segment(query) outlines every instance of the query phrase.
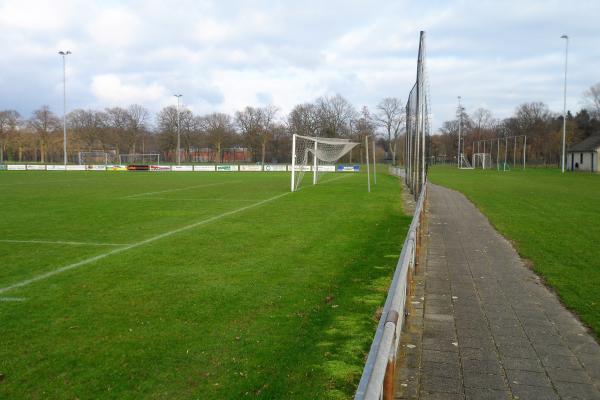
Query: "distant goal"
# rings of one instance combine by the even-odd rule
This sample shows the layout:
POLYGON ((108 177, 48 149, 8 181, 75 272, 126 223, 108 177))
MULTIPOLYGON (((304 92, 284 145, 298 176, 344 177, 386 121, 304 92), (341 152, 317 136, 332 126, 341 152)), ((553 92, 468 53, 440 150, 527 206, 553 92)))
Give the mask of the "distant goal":
POLYGON ((123 154, 119 155, 120 164, 125 165, 160 165, 160 154, 145 154, 137 153, 135 154, 123 154))
POLYGON ((114 163, 115 157, 115 151, 109 151, 95 150, 93 151, 80 151, 78 154, 78 161, 80 165, 108 165, 114 163))
POLYGON ((312 184, 318 184, 319 172, 330 170, 332 166, 335 172, 334 163, 354 148, 358 143, 352 142, 348 139, 310 137, 293 134, 292 158, 291 187, 292 192, 298 190, 301 186, 305 172, 313 170, 312 184))

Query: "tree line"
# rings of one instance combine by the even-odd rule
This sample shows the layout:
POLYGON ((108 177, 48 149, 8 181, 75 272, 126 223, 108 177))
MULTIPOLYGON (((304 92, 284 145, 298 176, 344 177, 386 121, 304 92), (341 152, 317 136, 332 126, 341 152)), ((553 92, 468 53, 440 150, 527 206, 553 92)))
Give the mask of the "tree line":
MULTIPOLYGON (((127 107, 110 107, 103 110, 85 109, 75 109, 66 115, 68 162, 76 162, 80 151, 103 151, 115 154, 147 153, 159 153, 162 160, 173 162, 176 158, 178 122, 182 162, 195 162, 194 155, 201 150, 210 154, 210 162, 222 162, 225 149, 246 149, 250 163, 291 162, 291 135, 349 138, 360 143, 348 157, 349 162, 360 162, 364 157, 364 137, 380 134, 377 143, 378 159, 389 158, 395 160, 399 150, 404 118, 404 107, 398 98, 385 98, 377 105, 374 114, 365 106, 358 110, 340 94, 333 96, 320 97, 313 102, 298 104, 286 116, 275 106, 254 107, 248 106, 232 114, 217 112, 199 115, 186 108, 178 110, 175 106, 168 106, 153 114, 146 108, 136 103, 127 107)), ((0 110, 0 162, 39 162, 44 163, 63 162, 63 121, 47 106, 42 106, 25 119, 15 110, 0 110)))
MULTIPOLYGON (((542 102, 528 102, 517 107, 513 115, 504 119, 496 119, 490 110, 483 108, 478 108, 469 114, 464 108, 457 109, 456 118, 444 122, 439 130, 438 135, 431 136, 431 156, 432 162, 456 162, 458 151, 458 142, 459 120, 461 123, 461 138, 464 142, 464 152, 469 158, 477 149, 477 141, 487 139, 527 135, 527 163, 549 166, 561 165, 562 144, 563 114, 550 111, 547 105, 542 102)), ((583 98, 585 106, 574 114, 569 110, 566 115, 566 142, 567 146, 577 143, 594 134, 600 134, 600 82, 589 88, 584 94, 583 98)))

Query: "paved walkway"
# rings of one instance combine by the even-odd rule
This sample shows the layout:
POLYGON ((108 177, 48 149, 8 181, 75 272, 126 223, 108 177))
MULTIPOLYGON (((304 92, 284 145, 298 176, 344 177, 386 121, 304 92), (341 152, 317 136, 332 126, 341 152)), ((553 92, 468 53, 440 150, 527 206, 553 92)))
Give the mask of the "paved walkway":
POLYGON ((401 345, 402 365, 397 368, 397 399, 600 399, 600 347, 581 324, 539 280, 533 272, 526 268, 511 245, 493 229, 487 220, 462 194, 430 184, 427 230, 429 237, 424 242, 425 259, 415 278, 415 291, 410 301, 411 311, 401 345))

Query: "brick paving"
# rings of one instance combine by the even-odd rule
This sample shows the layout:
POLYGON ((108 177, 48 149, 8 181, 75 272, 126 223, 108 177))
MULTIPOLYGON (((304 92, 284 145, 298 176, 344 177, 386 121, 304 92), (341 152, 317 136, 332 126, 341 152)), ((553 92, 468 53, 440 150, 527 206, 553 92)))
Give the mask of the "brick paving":
POLYGON ((584 327, 557 299, 524 264, 508 241, 496 232, 483 215, 461 194, 436 185, 429 185, 426 233, 423 248, 424 257, 414 278, 414 290, 409 302, 409 315, 401 341, 400 362, 396 371, 396 399, 600 399, 600 346, 584 327))

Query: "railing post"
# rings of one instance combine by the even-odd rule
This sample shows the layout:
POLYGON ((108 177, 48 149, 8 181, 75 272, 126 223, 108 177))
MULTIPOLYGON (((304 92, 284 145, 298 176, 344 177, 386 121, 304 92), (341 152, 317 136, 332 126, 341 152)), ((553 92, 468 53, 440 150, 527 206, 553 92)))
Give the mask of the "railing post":
MULTIPOLYGON (((383 391, 382 395, 383 400, 393 400, 394 396, 394 386, 395 364, 395 359, 396 355, 394 351, 390 353, 388 360, 384 377, 383 386, 383 391)), ((398 312, 394 310, 390 310, 387 315, 386 324, 390 322, 394 324, 395 327, 397 327, 399 316, 398 312)), ((396 332, 394 335, 394 339, 395 341, 396 332)), ((396 331, 396 328, 393 330, 396 331)))

